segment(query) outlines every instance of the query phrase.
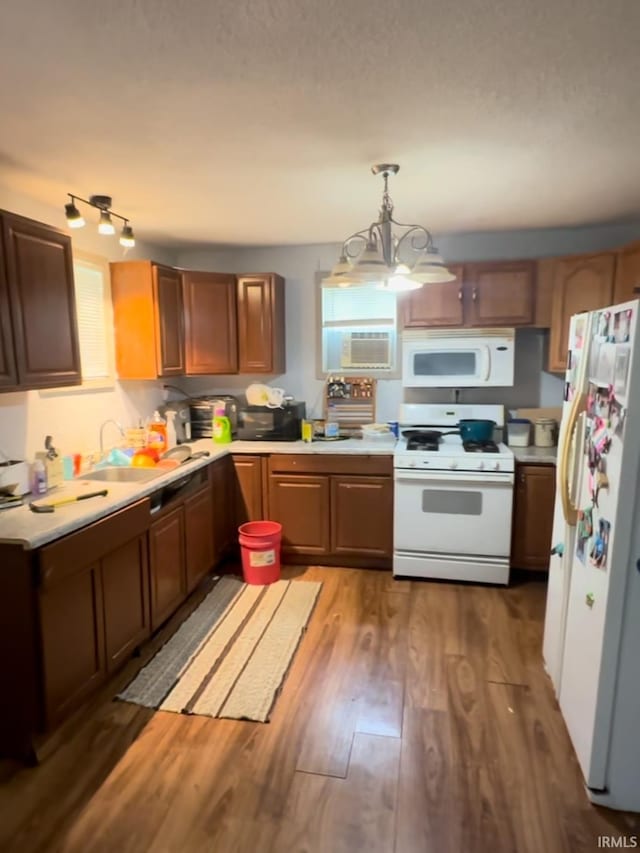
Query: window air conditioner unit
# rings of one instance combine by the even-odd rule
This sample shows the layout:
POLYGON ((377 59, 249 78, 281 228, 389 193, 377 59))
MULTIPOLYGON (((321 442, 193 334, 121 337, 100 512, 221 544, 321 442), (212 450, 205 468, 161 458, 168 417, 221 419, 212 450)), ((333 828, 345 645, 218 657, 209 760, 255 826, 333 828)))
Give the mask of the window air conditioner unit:
POLYGON ((392 333, 388 331, 384 332, 366 332, 350 332, 344 334, 342 344, 341 368, 356 369, 391 369, 391 343, 392 333))

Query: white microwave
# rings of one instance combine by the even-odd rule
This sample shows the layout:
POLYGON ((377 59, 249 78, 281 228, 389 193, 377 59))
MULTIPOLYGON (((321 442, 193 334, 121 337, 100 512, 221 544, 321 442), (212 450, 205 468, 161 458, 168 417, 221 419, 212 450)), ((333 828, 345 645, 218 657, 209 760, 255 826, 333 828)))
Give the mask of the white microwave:
POLYGON ((513 386, 514 376, 515 334, 513 329, 466 329, 462 330, 409 330, 402 335, 402 383, 404 387, 454 388, 494 386, 513 386))

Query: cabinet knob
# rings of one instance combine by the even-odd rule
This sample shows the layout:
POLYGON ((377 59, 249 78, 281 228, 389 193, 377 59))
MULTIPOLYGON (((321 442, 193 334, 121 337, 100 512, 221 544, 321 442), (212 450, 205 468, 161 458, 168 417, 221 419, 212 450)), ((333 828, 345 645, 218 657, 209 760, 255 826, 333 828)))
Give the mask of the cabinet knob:
POLYGON ((462 288, 461 287, 458 291, 458 298, 461 302, 463 298, 463 296, 462 288))
POLYGON ((477 300, 477 289, 475 286, 472 291, 472 300, 475 301, 477 300))
POLYGON ((638 559, 636 563, 636 567, 639 572, 640 572, 640 559, 638 559))
POLYGON ((595 597, 593 593, 589 592, 590 593, 587 593, 585 597, 585 601, 586 605, 590 608, 592 608, 595 602, 595 597))

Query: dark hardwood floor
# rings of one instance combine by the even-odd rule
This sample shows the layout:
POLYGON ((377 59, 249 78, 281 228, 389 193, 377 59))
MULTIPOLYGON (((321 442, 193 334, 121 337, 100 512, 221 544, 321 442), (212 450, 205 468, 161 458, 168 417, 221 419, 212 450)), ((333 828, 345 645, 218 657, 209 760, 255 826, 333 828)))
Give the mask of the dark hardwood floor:
POLYGON ((500 853, 575 853, 598 850, 598 836, 640 837, 640 817, 594 808, 586 798, 578 765, 540 657, 546 586, 540 579, 523 578, 507 589, 424 582, 394 581, 386 572, 321 568, 291 569, 286 574, 324 581, 322 592, 269 724, 181 716, 112 701, 112 697, 186 614, 186 609, 105 690, 60 730, 39 768, 0 765, 0 850, 20 853, 66 851, 130 853, 348 853, 500 853))

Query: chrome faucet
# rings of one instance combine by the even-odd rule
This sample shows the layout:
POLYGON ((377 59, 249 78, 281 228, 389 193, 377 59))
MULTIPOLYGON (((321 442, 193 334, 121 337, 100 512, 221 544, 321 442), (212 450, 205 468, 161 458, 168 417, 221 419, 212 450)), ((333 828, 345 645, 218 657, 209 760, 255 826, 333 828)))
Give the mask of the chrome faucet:
POLYGON ((102 460, 104 456, 103 441, 103 431, 105 426, 110 423, 114 424, 118 429, 122 438, 124 438, 125 434, 124 430, 121 424, 117 421, 113 419, 107 419, 101 424, 99 436, 100 436, 100 460, 102 460))

